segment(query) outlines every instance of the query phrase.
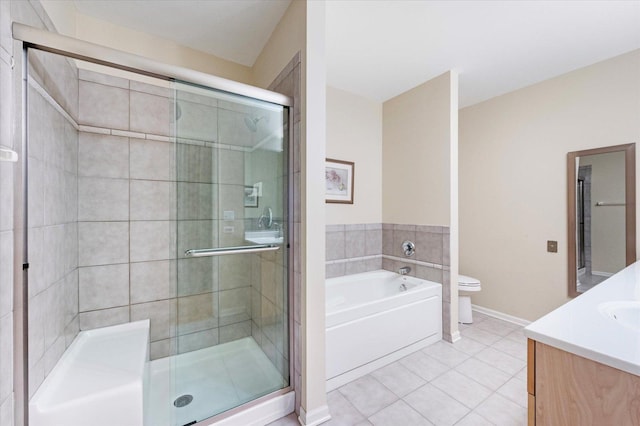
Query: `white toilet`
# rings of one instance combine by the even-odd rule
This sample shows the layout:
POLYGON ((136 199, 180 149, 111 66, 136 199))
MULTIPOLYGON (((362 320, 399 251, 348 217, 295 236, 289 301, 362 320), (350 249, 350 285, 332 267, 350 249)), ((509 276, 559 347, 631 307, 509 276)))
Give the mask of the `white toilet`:
POLYGON ((477 292, 481 290, 481 284, 478 279, 460 274, 458 277, 459 303, 459 323, 469 324, 473 323, 471 303, 470 295, 466 292, 477 292))

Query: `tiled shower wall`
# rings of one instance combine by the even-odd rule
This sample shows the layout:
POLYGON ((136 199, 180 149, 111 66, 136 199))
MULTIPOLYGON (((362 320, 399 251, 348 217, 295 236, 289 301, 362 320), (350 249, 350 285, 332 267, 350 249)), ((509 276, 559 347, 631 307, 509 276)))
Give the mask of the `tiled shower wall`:
MULTIPOLYGON (((14 232, 14 173, 16 173, 16 163, 0 162, 0 426, 13 426, 13 407, 14 403, 13 390, 13 294, 12 290, 14 277, 14 238, 19 238, 19 233, 14 232)), ((0 146, 20 151, 20 141, 15 139, 12 132, 14 116, 11 109, 14 107, 13 80, 14 73, 11 68, 11 58, 13 50, 13 43, 10 36, 10 27, 12 18, 10 2, 0 1, 0 146)))
POLYGON ((244 149, 232 147, 222 148, 216 143, 231 142, 217 126, 215 117, 231 119, 245 116, 235 104, 179 91, 180 118, 175 125, 178 136, 177 153, 172 142, 173 90, 81 70, 80 75, 79 222, 79 283, 80 329, 88 329, 147 318, 151 319, 151 356, 156 358, 189 351, 251 335, 251 315, 250 290, 252 274, 251 256, 228 256, 204 258, 185 258, 185 249, 243 244, 244 231, 244 149), (224 211, 234 211, 233 220, 221 220, 224 211), (174 161, 178 161, 176 177, 174 161))
POLYGON ((79 295, 80 329, 84 330, 142 319, 150 318, 152 323, 151 340, 151 353, 155 358, 162 349, 169 351, 160 342, 175 336, 176 301, 175 278, 176 263, 172 245, 172 218, 175 227, 175 211, 172 207, 174 192, 171 183, 175 181, 172 170, 173 160, 173 146, 170 142, 171 124, 170 93, 150 94, 152 87, 134 81, 130 91, 130 81, 80 69, 79 79, 79 118, 80 130, 78 163, 79 179, 78 183, 79 295), (143 120, 146 107, 154 120, 143 120))
MULTIPOLYGON (((22 417, 20 410, 14 413, 14 404, 21 401, 20 395, 14 394, 13 380, 14 370, 13 360, 14 352, 13 325, 13 292, 14 280, 20 281, 22 257, 22 206, 21 161, 20 156, 17 163, 0 162, 0 426, 11 426, 22 417)), ((21 122, 22 118, 22 43, 11 39, 11 22, 18 22, 52 31, 56 31, 38 0, 24 1, 0 1, 0 145, 11 148, 20 154, 22 150, 21 122)), ((73 326, 63 327, 72 311, 65 312, 65 308, 69 306, 60 295, 74 297, 73 292, 64 294, 69 288, 68 282, 74 279, 72 254, 63 254, 59 256, 64 264, 52 265, 51 257, 46 267, 42 258, 39 265, 30 264, 29 276, 33 275, 33 270, 49 268, 69 279, 53 281, 51 277, 32 283, 35 287, 29 289, 31 296, 37 290, 42 297, 48 293, 49 304, 44 311, 50 324, 37 324, 35 333, 40 333, 40 341, 34 342, 36 351, 28 354, 29 362, 38 364, 32 373, 36 381, 40 381, 48 366, 55 362, 61 348, 67 344, 68 332, 74 334, 73 326)), ((70 63, 65 61, 44 62, 35 80, 45 86, 55 100, 47 105, 33 93, 35 85, 30 84, 31 97, 45 109, 39 110, 45 126, 57 125, 59 129, 66 129, 67 133, 64 137, 45 139, 47 144, 63 142, 64 147, 73 149, 74 131, 69 128, 70 121, 62 111, 75 117, 73 99, 77 89, 69 79, 73 79, 74 71, 70 63), (50 109, 55 103, 64 106, 56 111, 50 109)), ((53 200, 45 185, 38 188, 43 191, 30 199, 29 204, 36 201, 56 206, 56 214, 36 223, 35 235, 45 237, 45 233, 59 241, 60 234, 74 233, 73 226, 66 221, 73 213, 66 210, 67 200, 53 200)), ((40 164, 41 168, 36 170, 44 178, 73 180, 73 171, 70 164, 61 162, 59 157, 53 157, 40 164)), ((36 150, 35 156, 42 154, 36 150)))
POLYGON ((251 300, 252 305, 251 316, 251 334, 254 339, 282 375, 289 375, 288 308, 287 281, 287 266, 286 251, 279 250, 275 252, 268 252, 253 256, 251 300))
MULTIPOLYGON (((287 356, 293 356, 293 376, 290 380, 294 387, 296 400, 295 405, 296 413, 300 414, 301 394, 301 314, 302 272, 301 261, 302 257, 301 234, 301 141, 300 136, 301 116, 300 112, 301 96, 300 90, 301 84, 301 65, 300 52, 296 54, 275 79, 268 89, 291 97, 294 103, 293 110, 293 123, 289 123, 288 126, 293 126, 293 139, 289 144, 293 164, 289 164, 288 170, 292 172, 290 176, 293 192, 290 196, 294 210, 288 213, 293 215, 293 229, 288 231, 292 233, 293 245, 292 249, 293 265, 289 265, 288 271, 293 271, 293 276, 287 280, 293 284, 291 295, 293 299, 293 313, 283 307, 282 311, 276 309, 274 318, 277 325, 279 320, 283 321, 281 327, 287 332, 289 319, 285 313, 293 314, 293 336, 289 336, 289 339, 293 338, 293 353, 287 356)), ((285 290, 283 302, 290 306, 285 290)), ((262 316, 268 320, 269 317, 262 311, 262 316)), ((264 339, 262 345, 265 352, 270 353, 264 346, 264 339)), ((289 131, 291 127, 286 127, 285 132, 289 131)), ((287 344, 287 338, 283 343, 287 344)))
POLYGON ((450 239, 449 226, 435 226, 392 224, 326 225, 326 277, 329 278, 382 269, 397 272, 403 266, 411 267, 409 275, 443 284, 443 335, 445 339, 450 340, 450 304, 450 239), (400 245, 407 240, 414 242, 416 247, 414 256, 406 257, 400 245))
MULTIPOLYGON (((252 283, 251 294, 251 335, 267 356, 283 376, 289 376, 289 363, 288 284, 288 252, 284 244, 280 250, 242 257, 252 260, 251 276, 247 279, 252 283)), ((245 180, 250 184, 261 182, 263 194, 259 199, 258 208, 245 208, 245 228, 251 230, 259 230, 257 222, 260 215, 266 208, 272 208, 274 229, 280 228, 284 231, 283 236, 289 231, 285 213, 283 196, 287 194, 288 176, 286 155, 288 151, 257 149, 247 153, 245 180)), ((235 245, 245 245, 245 241, 240 241, 235 245)), ((284 132, 288 131, 289 125, 285 124, 284 132)))
POLYGON ((77 221, 78 189, 78 133, 76 121, 78 106, 77 68, 67 59, 54 55, 30 51, 29 109, 29 162, 28 215, 29 297, 29 387, 31 396, 37 389, 78 333, 78 226, 77 221))

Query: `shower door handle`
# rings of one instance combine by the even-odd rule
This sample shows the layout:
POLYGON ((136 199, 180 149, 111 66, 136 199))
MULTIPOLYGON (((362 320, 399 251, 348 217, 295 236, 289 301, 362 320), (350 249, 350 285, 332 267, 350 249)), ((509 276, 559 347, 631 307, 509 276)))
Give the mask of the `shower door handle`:
POLYGON ((199 249, 190 249, 185 251, 185 256, 190 257, 201 257, 216 256, 236 254, 245 254, 278 250, 280 246, 271 244, 264 244, 262 245, 256 245, 232 247, 199 249))

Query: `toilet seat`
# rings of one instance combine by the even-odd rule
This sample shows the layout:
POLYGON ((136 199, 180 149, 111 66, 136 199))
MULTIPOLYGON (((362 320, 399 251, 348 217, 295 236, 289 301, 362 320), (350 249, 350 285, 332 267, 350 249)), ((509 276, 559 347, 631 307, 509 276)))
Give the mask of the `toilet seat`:
POLYGON ((458 277, 458 287, 460 291, 474 292, 481 291, 481 284, 479 280, 465 275, 460 274, 458 277))

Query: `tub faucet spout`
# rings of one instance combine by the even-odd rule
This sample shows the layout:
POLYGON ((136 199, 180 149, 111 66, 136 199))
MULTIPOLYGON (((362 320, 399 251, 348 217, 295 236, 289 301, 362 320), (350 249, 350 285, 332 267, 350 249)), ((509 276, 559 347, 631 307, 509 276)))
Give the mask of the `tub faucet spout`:
POLYGON ((411 273, 411 267, 407 266, 403 266, 405 267, 401 267, 398 272, 399 272, 400 275, 407 275, 410 271, 411 273))

